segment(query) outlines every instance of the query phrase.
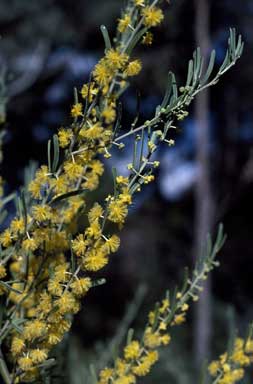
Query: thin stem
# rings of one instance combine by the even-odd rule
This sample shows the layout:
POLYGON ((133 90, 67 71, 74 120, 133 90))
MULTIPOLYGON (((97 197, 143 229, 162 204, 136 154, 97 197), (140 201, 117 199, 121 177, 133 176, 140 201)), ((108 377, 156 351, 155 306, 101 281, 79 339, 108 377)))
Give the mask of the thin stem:
POLYGON ((11 384, 12 382, 7 366, 2 352, 0 348, 0 373, 3 380, 5 384, 11 384))

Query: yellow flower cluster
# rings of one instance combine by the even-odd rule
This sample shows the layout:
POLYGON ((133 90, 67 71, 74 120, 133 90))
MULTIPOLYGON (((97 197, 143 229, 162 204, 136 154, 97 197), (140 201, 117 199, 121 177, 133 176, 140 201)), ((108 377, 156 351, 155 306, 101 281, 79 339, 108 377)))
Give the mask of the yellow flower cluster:
POLYGON ((159 355, 158 348, 163 345, 164 346, 169 344, 171 339, 168 333, 165 319, 168 313, 169 308, 169 304, 168 300, 164 300, 161 304, 158 310, 156 324, 154 322, 153 311, 149 317, 149 322, 145 330, 142 341, 134 340, 130 341, 124 349, 123 358, 116 359, 114 368, 105 368, 100 372, 98 384, 107 384, 112 383, 119 384, 130 383, 136 383, 137 378, 145 376, 149 373, 153 365, 157 362, 159 355))
POLYGON ((240 381, 244 377, 245 373, 245 368, 253 363, 253 341, 250 339, 246 340, 246 341, 240 338, 237 338, 234 343, 231 353, 225 353, 220 356, 219 360, 213 361, 209 366, 209 372, 212 376, 216 378, 216 384, 233 384, 240 381))
POLYGON ((177 297, 178 301, 178 306, 176 311, 172 315, 172 309, 168 298, 165 298, 155 310, 149 313, 149 319, 141 341, 135 340, 131 340, 124 349, 123 354, 123 358, 116 359, 114 368, 107 368, 107 367, 100 372, 98 384, 107 384, 112 383, 117 384, 132 383, 134 384, 139 377, 146 376, 159 358, 158 348, 162 346, 166 346, 170 343, 171 339, 168 329, 171 325, 180 325, 183 321, 178 321, 180 315, 183 319, 188 308, 187 303, 181 304, 180 301, 181 298, 180 293, 177 297))
MULTIPOLYGON (((119 94, 125 86, 128 78, 136 75, 141 71, 142 65, 140 60, 130 58, 123 34, 112 48, 106 50, 105 55, 93 69, 91 83, 83 85, 80 94, 81 102, 77 99, 70 112, 73 121, 67 128, 61 127, 48 149, 49 162, 38 169, 33 180, 28 187, 30 205, 21 209, 10 225, 0 236, 0 242, 7 256, 4 263, 0 265, 0 294, 5 295, 13 319, 23 318, 22 333, 18 333, 7 319, 3 327, 11 327, 8 338, 16 383, 35 380, 39 374, 39 367, 46 360, 53 346, 60 342, 71 325, 71 316, 79 311, 81 300, 93 285, 88 273, 97 272, 107 264, 109 255, 117 251, 121 242, 116 234, 105 234, 107 220, 121 228, 125 221, 129 206, 132 202, 132 192, 129 187, 130 178, 117 177, 116 190, 113 196, 109 195, 106 200, 104 206, 96 203, 88 210, 85 195, 97 189, 105 168, 99 156, 110 157, 109 151, 114 139, 114 124, 117 116, 116 107, 119 94), (81 213, 88 216, 88 225, 81 233, 77 234, 78 218, 81 213), (74 259, 74 266, 69 260, 70 250, 74 259), (15 375, 19 372, 18 379, 15 375), (9 271, 6 266, 8 262, 9 271)), ((158 8, 146 6, 146 0, 130 0, 134 11, 130 16, 127 11, 120 21, 118 28, 121 34, 130 32, 129 42, 135 39, 139 29, 131 30, 141 23, 148 28, 159 24, 162 19, 162 13, 158 8), (137 17, 132 17, 137 12, 137 17)), ((151 350, 145 356, 141 353, 140 362, 146 370, 156 361, 156 351, 151 350)), ((153 176, 149 175, 145 178, 146 183, 153 180, 153 176)), ((148 31, 145 38, 151 40, 148 31)), ((160 343, 167 342, 165 336, 160 343)), ((147 332, 146 339, 152 337, 147 332)), ((137 365, 134 374, 138 375, 137 365)))

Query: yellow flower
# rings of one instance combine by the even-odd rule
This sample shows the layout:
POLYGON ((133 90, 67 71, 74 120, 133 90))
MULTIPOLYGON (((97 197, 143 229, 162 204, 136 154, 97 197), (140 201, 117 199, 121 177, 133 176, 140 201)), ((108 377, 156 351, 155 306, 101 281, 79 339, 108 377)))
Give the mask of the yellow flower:
POLYGON ((79 234, 76 239, 75 238, 72 242, 72 248, 75 253, 77 256, 81 256, 84 255, 86 248, 86 242, 85 244, 84 236, 81 234, 79 234))
POLYGON ((104 165, 100 162, 102 161, 97 160, 93 160, 95 161, 92 161, 90 165, 92 169, 92 170, 95 174, 99 176, 103 175, 104 171, 104 165))
POLYGON ((125 73, 126 76, 135 76, 139 74, 142 68, 142 65, 140 60, 134 60, 129 63, 124 73, 125 73))
POLYGON ((62 194, 63 194, 67 192, 68 190, 68 182, 66 176, 67 175, 62 175, 55 179, 52 179, 51 181, 51 185, 54 190, 54 192, 57 194, 55 195, 62 194))
POLYGON ((128 183, 128 178, 126 177, 121 176, 117 176, 116 178, 116 182, 119 184, 127 185, 128 183))
POLYGON ((41 363, 47 359, 47 351, 44 349, 37 349, 39 348, 32 350, 29 353, 29 355, 33 363, 37 364, 41 363))
POLYGON ((145 0, 134 0, 134 4, 137 6, 144 6, 145 2, 145 0))
POLYGON ((71 129, 67 129, 61 128, 58 133, 58 135, 59 143, 60 147, 65 148, 69 145, 73 136, 73 133, 71 129))
POLYGON ((147 45, 152 45, 153 41, 153 34, 151 32, 147 32, 143 37, 142 42, 142 44, 147 45))
POLYGON ((173 320, 173 325, 176 324, 174 325, 179 325, 185 322, 185 313, 181 313, 181 314, 176 315, 174 321, 173 320))
POLYGON ((158 360, 159 356, 157 351, 149 351, 146 356, 142 357, 140 364, 137 366, 133 367, 132 372, 138 376, 143 376, 147 375, 150 371, 151 368, 155 363, 158 360))
POLYGON ((74 281, 70 286, 72 290, 72 291, 76 296, 81 297, 85 295, 91 287, 92 285, 91 279, 89 278, 82 278, 74 281))
POLYGON ((11 347, 11 351, 14 357, 18 355, 22 352, 25 346, 25 344, 24 340, 20 337, 15 336, 12 340, 11 347))
POLYGON ((7 247, 11 245, 12 241, 11 233, 9 229, 7 229, 1 234, 0 239, 1 244, 5 247, 7 247))
POLYGON ((100 372, 99 377, 99 384, 108 384, 108 382, 111 377, 113 373, 113 370, 109 368, 105 368, 100 372))
POLYGON ((88 215, 89 222, 91 223, 95 221, 101 217, 103 213, 103 208, 97 203, 96 202, 89 212, 88 215))
POLYGON ((104 118, 106 123, 109 124, 113 123, 115 121, 116 117, 116 113, 115 109, 109 106, 105 108, 102 113, 102 117, 104 118))
POLYGON ((25 228, 24 224, 24 220, 22 218, 18 219, 20 218, 15 218, 11 223, 10 228, 11 230, 14 234, 23 233, 25 228))
POLYGON ((64 168, 66 174, 69 180, 74 181, 82 176, 83 172, 83 168, 82 165, 78 164, 74 162, 70 161, 70 162, 65 163, 64 168))
POLYGON ((36 250, 38 248, 38 244, 34 238, 28 238, 24 240, 23 240, 22 244, 22 248, 26 251, 32 251, 32 252, 36 250))
POLYGON ((75 313, 77 308, 76 306, 77 304, 76 299, 75 299, 73 294, 67 291, 61 295, 61 297, 56 300, 55 303, 58 308, 58 310, 60 314, 75 313))
POLYGON ((95 272, 101 269, 106 265, 108 264, 108 259, 103 253, 97 252, 94 250, 92 251, 91 251, 89 255, 87 255, 84 259, 84 263, 83 263, 86 270, 90 271, 95 272))
POLYGON ((127 29, 131 22, 131 18, 130 15, 127 14, 125 15, 120 19, 119 20, 118 26, 118 30, 120 33, 124 33, 127 29))
POLYGON ((164 17, 163 13, 161 9, 156 7, 148 6, 149 7, 145 7, 142 11, 142 14, 144 18, 144 25, 148 27, 154 27, 158 25, 163 21, 164 17))
POLYGON ((218 371, 220 368, 220 363, 218 361, 214 361, 209 365, 208 370, 211 376, 216 376, 218 372, 218 371))
POLYGON ((48 220, 52 217, 52 212, 51 208, 47 205, 41 206, 43 205, 37 205, 32 208, 32 211, 34 219, 38 221, 38 222, 42 222, 48 220))
POLYGON ((120 199, 116 199, 118 200, 113 200, 109 203, 108 210, 109 214, 108 215, 108 219, 111 221, 116 223, 123 224, 127 215, 128 211, 128 210, 125 204, 122 203, 120 199))
POLYGON ((31 358, 27 355, 27 356, 22 357, 18 359, 18 364, 21 369, 21 370, 26 371, 30 369, 33 365, 33 362, 31 358))
POLYGON ((86 139, 93 140, 101 138, 104 130, 103 127, 101 127, 100 123, 97 123, 95 124, 89 128, 88 129, 82 128, 79 134, 81 138, 86 139))
POLYGON ((4 265, 0 264, 0 279, 3 279, 7 274, 6 269, 4 265))
POLYGON ((140 354, 140 345, 138 341, 133 341, 125 347, 124 352, 124 356, 126 360, 133 360, 138 358, 140 354))
POLYGON ((24 329, 23 334, 25 339, 31 341, 36 338, 43 336, 46 331, 46 324, 42 321, 36 319, 36 320, 29 321, 25 326, 24 329))
POLYGON ((55 279, 50 279, 48 283, 48 291, 53 295, 60 296, 62 293, 63 289, 60 283, 60 282, 55 279))
POLYGON ((161 345, 160 334, 156 332, 157 333, 153 333, 151 327, 148 327, 145 332, 144 337, 144 344, 149 348, 153 349, 160 346, 161 345))
POLYGON ((89 86, 89 84, 84 84, 81 90, 81 94, 84 99, 86 99, 88 96, 89 93, 89 99, 90 103, 93 99, 93 97, 97 95, 98 91, 98 90, 94 82, 91 82, 89 86))
POLYGON ((82 111, 83 107, 82 103, 77 103, 73 105, 71 111, 72 118, 73 117, 75 118, 83 115, 82 111))
POLYGON ((95 219, 86 230, 85 233, 88 237, 92 237, 96 239, 98 239, 101 235, 102 233, 100 225, 98 219, 95 219))
POLYGON ((160 335, 160 340, 161 344, 165 346, 169 344, 171 340, 171 339, 170 335, 166 334, 161 336, 160 335))
POLYGON ((108 253, 113 253, 117 251, 120 245, 120 238, 116 235, 112 235, 106 242, 104 246, 105 246, 108 253))
POLYGON ((95 67, 93 74, 95 81, 101 86, 106 86, 110 80, 112 76, 112 75, 105 61, 106 60, 101 60, 95 67))
POLYGON ((123 68, 127 62, 129 58, 127 54, 119 52, 119 51, 115 49, 111 49, 106 53, 106 57, 108 64, 109 67, 114 70, 114 69, 118 69, 118 70, 123 68))

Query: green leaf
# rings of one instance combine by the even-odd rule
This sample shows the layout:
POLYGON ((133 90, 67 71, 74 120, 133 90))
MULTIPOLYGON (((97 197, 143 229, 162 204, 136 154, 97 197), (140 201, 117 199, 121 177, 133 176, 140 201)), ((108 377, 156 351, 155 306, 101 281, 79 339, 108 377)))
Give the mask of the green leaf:
POLYGON ((10 291, 14 292, 18 294, 22 294, 23 292, 20 291, 11 287, 10 285, 3 281, 0 281, 0 285, 2 285, 2 286, 10 291))
POLYGON ((54 173, 56 172, 59 161, 59 144, 58 137, 59 136, 55 135, 53 137, 54 154, 54 155, 52 167, 52 172, 54 173))
POLYGON ((130 328, 127 335, 127 345, 131 343, 132 339, 133 339, 134 331, 132 328, 130 328))
POLYGON ((50 173, 52 172, 51 163, 51 140, 48 140, 47 152, 48 158, 48 168, 50 173))
POLYGON ((106 283, 106 279, 104 278, 99 278, 101 279, 96 279, 92 281, 92 287, 95 287, 103 285, 106 283))
POLYGON ((21 192, 21 197, 22 211, 24 220, 25 230, 27 229, 27 207, 25 193, 24 188, 21 192))
POLYGON ((101 31, 104 39, 105 44, 105 48, 106 50, 110 50, 112 47, 108 31, 105 25, 101 25, 100 28, 101 31))
POLYGON ((207 83, 207 82, 209 79, 214 67, 216 55, 216 53, 214 49, 211 53, 211 54, 208 67, 205 75, 201 81, 201 86, 202 86, 207 83))
POLYGON ((188 72, 187 77, 186 86, 190 86, 192 81, 193 75, 193 60, 191 59, 188 64, 188 72))
POLYGON ((167 105, 170 98, 172 89, 173 73, 171 72, 169 72, 168 77, 166 92, 163 100, 161 104, 161 108, 165 108, 167 105))
POLYGON ((130 55, 132 51, 138 43, 144 34, 147 32, 148 28, 144 27, 146 28, 142 28, 135 36, 132 40, 128 47, 126 51, 127 54, 130 55))

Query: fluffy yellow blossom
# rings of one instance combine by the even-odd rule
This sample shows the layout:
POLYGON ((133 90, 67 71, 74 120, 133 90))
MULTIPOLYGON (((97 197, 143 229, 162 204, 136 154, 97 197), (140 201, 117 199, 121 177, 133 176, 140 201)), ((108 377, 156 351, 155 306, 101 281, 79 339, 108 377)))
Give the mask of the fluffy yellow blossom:
POLYGON ((67 291, 65 291, 61 296, 61 297, 56 300, 55 303, 58 308, 58 310, 60 314, 75 313, 79 310, 79 308, 77 304, 77 302, 73 294, 67 291))
POLYGON ((108 263, 108 257, 102 253, 98 252, 96 253, 95 249, 94 251, 93 249, 84 259, 83 264, 86 270, 93 272, 95 272, 101 269, 107 265, 108 263))
POLYGON ((115 69, 121 70, 126 64, 129 58, 127 54, 121 52, 115 49, 111 49, 106 53, 106 57, 108 64, 109 67, 114 70, 115 69))
POLYGON ((120 19, 119 20, 118 26, 118 30, 120 33, 124 33, 128 28, 128 26, 129 26, 131 22, 131 18, 130 15, 127 14, 125 15, 120 19))
POLYGON ((119 184, 127 185, 128 183, 128 178, 126 177, 121 176, 117 176, 116 178, 116 182, 119 184))
POLYGON ((220 365, 219 361, 213 361, 209 366, 208 368, 209 372, 212 376, 216 376, 218 372, 219 368, 220 370, 220 365))
POLYGON ((82 110, 83 110, 83 106, 82 103, 77 103, 73 105, 71 111, 71 113, 72 117, 76 118, 83 115, 82 110))
POLYGON ((158 347, 161 345, 160 334, 157 332, 152 332, 152 328, 150 327, 149 327, 145 330, 144 339, 144 344, 149 348, 153 349, 158 347))
POLYGON ((14 218, 16 219, 12 220, 10 227, 11 230, 13 234, 23 233, 25 228, 24 221, 22 218, 14 218))
POLYGON ((95 174, 99 176, 103 175, 104 171, 104 167, 103 163, 100 162, 102 161, 96 160, 95 160, 91 162, 90 166, 92 169, 92 170, 95 174))
POLYGON ((162 10, 160 8, 149 6, 147 6, 142 10, 142 14, 144 18, 144 25, 148 27, 154 27, 158 25, 163 21, 164 17, 162 10))
POLYGON ((96 202, 89 212, 88 215, 89 222, 91 223, 97 220, 102 216, 103 212, 103 208, 97 203, 96 202))
POLYGON ((153 34, 151 32, 147 32, 143 37, 142 42, 142 44, 147 45, 152 45, 153 41, 153 34))
POLYGON ((65 162, 64 169, 66 174, 69 180, 74 181, 82 176, 83 172, 83 168, 82 165, 78 164, 75 162, 70 161, 66 163, 65 162))
POLYGON ((89 83, 91 84, 84 84, 81 90, 81 94, 84 99, 86 99, 88 96, 89 93, 89 101, 91 102, 94 96, 96 96, 98 94, 98 90, 94 82, 89 83))
POLYGON ((72 242, 72 248, 75 253, 77 256, 81 256, 84 255, 86 249, 86 245, 87 245, 82 234, 79 234, 76 239, 75 238, 72 242))
POLYGON ((108 206, 108 213, 109 211, 108 218, 109 220, 116 223, 123 224, 127 215, 128 211, 126 204, 123 204, 121 200, 119 199, 115 199, 110 202, 108 206))
POLYGON ((92 126, 88 128, 82 128, 79 134, 81 138, 84 138, 90 140, 95 140, 101 138, 104 130, 100 123, 97 123, 92 126))
POLYGON ((135 76, 139 74, 142 68, 142 65, 140 60, 134 60, 129 63, 124 73, 125 73, 126 76, 135 76))
POLYGON ((95 219, 86 230, 85 233, 88 237, 92 237, 92 238, 96 239, 100 238, 102 233, 100 224, 99 223, 98 219, 95 219))
POLYGON ((151 368, 155 363, 158 360, 159 356, 157 351, 149 351, 146 356, 143 357, 138 365, 133 367, 132 370, 135 375, 140 376, 145 376, 149 373, 151 368))
POLYGON ((138 358, 140 354, 140 349, 141 351, 140 345, 138 341, 133 341, 125 347, 124 352, 124 356, 126 360, 134 360, 138 358))
POLYGON ((60 283, 60 282, 53 278, 49 280, 48 285, 48 290, 52 295, 59 296, 62 294, 63 288, 60 283))
POLYGON ((36 250, 38 248, 38 244, 36 240, 33 238, 28 238, 24 240, 23 240, 22 244, 22 248, 26 251, 32 251, 32 252, 36 250))
POLYGON ((164 299, 162 302, 162 304, 160 308, 159 307, 159 311, 162 315, 163 314, 169 309, 169 306, 170 304, 168 299, 164 299))
POLYGON ((5 247, 7 247, 11 245, 12 241, 11 233, 9 229, 7 229, 1 234, 0 239, 1 244, 5 247))
POLYGON ((29 355, 33 363, 37 364, 41 363, 47 359, 47 351, 44 349, 37 349, 39 348, 32 350, 29 353, 29 355))
POLYGON ((104 243, 104 247, 106 247, 106 251, 109 253, 113 253, 117 251, 120 245, 120 238, 116 235, 112 235, 111 237, 107 239, 105 245, 104 243))
POLYGON ((101 86, 106 86, 111 78, 112 76, 112 75, 109 68, 108 67, 105 60, 101 60, 95 67, 93 74, 95 81, 101 86))
POLYGON ((63 194, 67 192, 68 188, 68 181, 66 175, 62 175, 56 178, 51 180, 51 185, 54 190, 54 191, 56 195, 61 194, 63 194))
POLYGON ((39 222, 42 222, 48 220, 52 217, 52 210, 50 206, 46 205, 35 205, 32 209, 32 214, 33 218, 39 222))
POLYGON ((145 0, 134 0, 134 4, 137 6, 144 6, 145 4, 145 0))
POLYGON ((11 351, 14 357, 18 355, 22 352, 25 347, 25 343, 23 339, 21 337, 15 336, 12 340, 11 347, 11 351))
POLYGON ((65 148, 70 144, 71 140, 73 137, 73 131, 71 129, 67 129, 61 128, 58 133, 59 144, 61 148, 65 148))
POLYGON ((36 338, 42 337, 44 333, 45 335, 46 329, 46 324, 42 321, 36 319, 30 321, 25 325, 23 333, 25 339, 30 341, 36 338))
POLYGON ((107 124, 110 124, 114 122, 116 118, 116 113, 115 108, 109 106, 105 108, 102 113, 102 116, 107 124))
POLYGON ((81 297, 85 295, 91 287, 92 285, 91 279, 89 278, 79 278, 81 279, 77 279, 71 283, 70 287, 71 287, 73 294, 79 297, 81 297))
POLYGON ((181 314, 176 315, 174 321, 173 320, 173 325, 180 325, 185 322, 186 318, 185 320, 185 313, 181 313, 181 314))
POLYGON ((33 362, 31 358, 27 355, 18 359, 18 364, 21 369, 21 370, 26 371, 30 369, 33 365, 33 362))
POLYGON ((109 380, 111 377, 113 373, 113 369, 107 368, 105 368, 100 372, 99 377, 99 384, 108 384, 109 380))
POLYGON ((0 264, 0 279, 3 279, 7 274, 6 269, 4 265, 0 264))

